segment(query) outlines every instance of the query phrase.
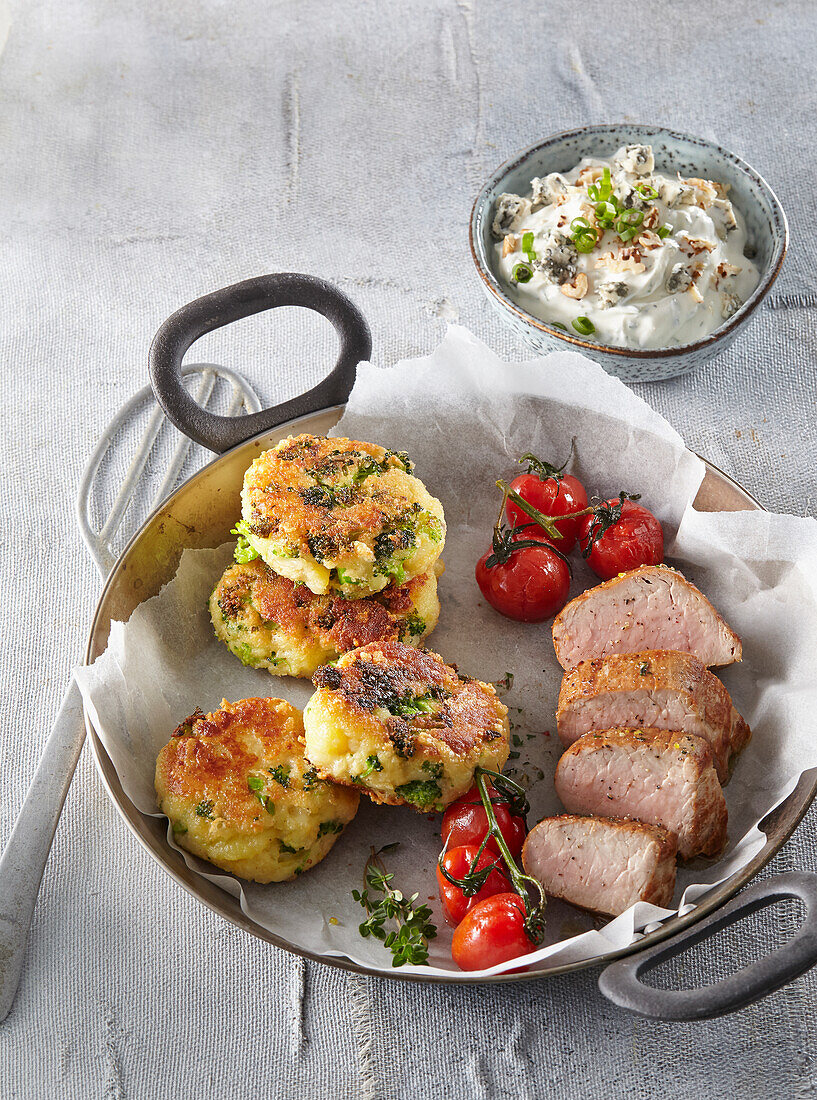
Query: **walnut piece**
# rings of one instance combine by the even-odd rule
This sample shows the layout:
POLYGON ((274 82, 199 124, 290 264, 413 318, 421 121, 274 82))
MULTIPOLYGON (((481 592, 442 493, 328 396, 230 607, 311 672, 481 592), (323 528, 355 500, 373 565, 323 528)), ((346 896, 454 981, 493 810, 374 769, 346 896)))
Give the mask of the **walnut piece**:
POLYGON ((509 234, 504 238, 502 250, 502 256, 503 258, 512 253, 518 248, 518 239, 514 234, 509 234))
POLYGON ((699 254, 704 251, 711 252, 716 248, 716 243, 703 238, 694 238, 689 236, 686 232, 682 231, 677 236, 678 243, 681 251, 690 256, 699 254))
POLYGON ((681 199, 682 204, 694 204, 706 209, 719 197, 716 187, 712 182, 702 179, 693 177, 683 181, 693 189, 689 192, 684 194, 681 199))
POLYGON ((560 292, 571 299, 580 300, 586 295, 588 288, 588 282, 587 275, 580 271, 571 282, 566 282, 560 286, 560 292))
POLYGON ((651 250, 662 246, 662 240, 657 234, 648 229, 641 232, 637 240, 638 246, 647 250, 651 250))
POLYGON ((617 257, 612 253, 605 253, 595 263, 596 268, 608 267, 610 271, 617 273, 628 271, 638 274, 646 270, 645 264, 641 260, 641 255, 637 249, 625 249, 617 257))
POLYGON ((702 303, 704 299, 694 282, 690 284, 690 285, 687 291, 694 300, 698 303, 702 303))

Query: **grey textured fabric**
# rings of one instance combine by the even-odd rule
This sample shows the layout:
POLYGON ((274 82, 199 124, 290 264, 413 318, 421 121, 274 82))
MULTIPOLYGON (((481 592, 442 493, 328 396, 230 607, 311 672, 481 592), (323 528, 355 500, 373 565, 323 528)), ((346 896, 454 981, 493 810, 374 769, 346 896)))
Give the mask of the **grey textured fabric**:
MULTIPOLYGON (((145 381, 148 342, 164 316, 195 295, 250 275, 287 268, 323 275, 349 292, 371 321, 377 363, 429 350, 456 317, 508 358, 524 350, 485 304, 467 250, 467 218, 483 178, 511 152, 557 129, 592 121, 642 119, 717 138, 766 174, 789 213, 793 247, 770 304, 728 354, 691 377, 638 389, 695 447, 775 509, 815 515, 815 225, 817 12, 812 2, 627 5, 449 0, 380 5, 372 0, 136 2, 129 0, 16 1, 0 69, 3 227, 0 302, 5 381, 0 689, 2 693, 0 843, 9 832, 89 623, 99 583, 75 530, 72 499, 84 462, 117 407, 145 381)), ((817 1089, 817 972, 733 1017, 697 1025, 662 1025, 627 1017, 601 999, 591 970, 544 983, 491 990, 416 987, 348 976, 268 948, 223 923, 174 886, 132 839, 109 801, 85 751, 46 873, 19 999, 0 1033, 0 1097, 13 1098, 355 1097, 807 1097, 817 1089)), ((203 341, 199 357, 241 368, 270 402, 314 384, 335 352, 327 322, 289 310, 244 322, 203 341)), ((674 979, 691 985, 784 937, 796 915, 771 911, 686 959, 674 979)), ((771 869, 814 868, 816 815, 812 810, 771 869)))

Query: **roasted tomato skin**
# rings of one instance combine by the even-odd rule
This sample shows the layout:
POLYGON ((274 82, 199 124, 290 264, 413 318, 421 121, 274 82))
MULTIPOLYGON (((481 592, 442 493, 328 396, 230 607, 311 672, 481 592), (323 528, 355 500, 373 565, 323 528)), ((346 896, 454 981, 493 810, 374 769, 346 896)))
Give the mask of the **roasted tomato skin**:
MULTIPOLYGON (((487 816, 478 790, 475 785, 464 795, 451 804, 444 813, 441 828, 443 842, 451 849, 462 846, 479 846, 488 831, 487 816)), ((498 800, 493 788, 489 786, 493 808, 499 829, 513 857, 520 855, 528 829, 524 817, 511 814, 507 806, 498 800)), ((487 842, 485 850, 499 856, 499 848, 492 836, 487 842)))
MULTIPOLYGON (((657 565, 664 561, 664 536, 661 523, 647 508, 634 501, 625 500, 621 506, 621 518, 594 541, 586 560, 595 574, 605 580, 643 565, 657 565)), ((585 554, 594 516, 588 515, 582 519, 579 537, 579 544, 585 554)), ((618 500, 604 502, 610 506, 617 506, 618 500)))
POLYGON ((495 895, 481 902, 469 911, 454 932, 452 943, 452 958, 461 969, 467 971, 484 969, 505 961, 523 956, 535 949, 525 931, 524 924, 526 914, 523 900, 519 895, 509 892, 495 895))
MULTIPOLYGON (((458 925, 468 912, 481 901, 494 895, 512 891, 511 883, 501 869, 491 871, 482 887, 477 894, 469 897, 464 895, 461 889, 447 880, 438 866, 436 871, 440 896, 446 919, 449 924, 458 925)), ((455 878, 462 879, 468 873, 479 850, 479 845, 466 845, 449 849, 441 859, 446 870, 455 878)), ((487 847, 479 856, 474 870, 479 871, 498 861, 499 869, 504 865, 494 852, 488 851, 487 847)))
MULTIPOLYGON (((510 485, 521 497, 547 516, 557 516, 580 511, 588 506, 588 497, 583 484, 572 475, 564 475, 559 479, 552 477, 544 479, 533 473, 517 476, 510 485)), ((582 518, 557 520, 554 527, 564 536, 559 540, 554 539, 538 526, 527 529, 535 532, 535 537, 541 537, 557 546, 563 553, 569 553, 575 545, 582 518)), ((530 518, 513 500, 507 500, 506 511, 509 523, 513 526, 532 523, 530 518)))
MULTIPOLYGON (((566 604, 570 586, 570 571, 568 565, 548 546, 522 547, 513 551, 507 561, 488 566, 487 561, 494 551, 489 550, 478 561, 475 571, 476 581, 483 595, 493 608, 510 619, 525 622, 542 622, 556 615, 566 604)), ((528 530, 514 534, 514 542, 531 537, 528 530)))

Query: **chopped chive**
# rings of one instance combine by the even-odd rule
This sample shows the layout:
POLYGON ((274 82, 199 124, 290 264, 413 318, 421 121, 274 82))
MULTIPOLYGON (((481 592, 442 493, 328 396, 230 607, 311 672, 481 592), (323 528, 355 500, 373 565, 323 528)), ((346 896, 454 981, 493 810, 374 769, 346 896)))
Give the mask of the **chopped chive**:
POLYGON ((519 263, 514 266, 511 274, 514 281, 518 283, 526 283, 531 280, 533 273, 532 267, 528 264, 524 263, 519 263))
POLYGON ((618 213, 617 207, 611 202, 606 200, 597 202, 595 206, 595 215, 597 223, 601 225, 605 228, 612 226, 618 213))
POLYGON ((663 239, 669 236, 671 232, 671 227, 665 223, 656 230, 658 236, 663 239))
POLYGON ((595 326, 586 316, 579 316, 571 322, 574 329, 582 335, 589 335, 595 332, 595 326))
POLYGON ((567 332, 567 327, 563 324, 557 321, 549 322, 551 327, 562 330, 562 331, 567 332))
POLYGON ((570 225, 572 232, 571 236, 574 244, 578 251, 585 253, 592 251, 597 242, 597 233, 595 228, 583 217, 576 217, 571 221, 570 225))
POLYGON ((654 200, 658 198, 658 194, 657 190, 647 183, 639 183, 635 185, 635 190, 639 192, 642 196, 644 198, 648 200, 654 200))
POLYGON ((616 227, 619 231, 623 228, 630 226, 636 227, 640 226, 644 218, 644 212, 633 208, 629 208, 622 211, 619 215, 617 220, 616 227))
POLYGON ((597 184, 592 184, 588 186, 587 191, 588 197, 595 202, 600 202, 607 201, 610 197, 612 190, 611 176, 609 167, 604 167, 601 182, 597 184))

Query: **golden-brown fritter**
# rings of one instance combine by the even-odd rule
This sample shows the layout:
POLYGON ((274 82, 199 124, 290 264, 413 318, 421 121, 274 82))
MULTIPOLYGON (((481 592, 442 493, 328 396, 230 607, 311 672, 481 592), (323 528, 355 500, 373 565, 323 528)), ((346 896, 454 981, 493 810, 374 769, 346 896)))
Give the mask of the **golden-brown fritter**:
POLYGON ((335 665, 324 666, 312 677, 317 689, 304 711, 306 754, 322 775, 338 783, 355 784, 376 802, 411 805, 418 810, 440 810, 469 789, 477 765, 499 771, 509 757, 507 710, 492 686, 464 676, 431 651, 419 650, 398 641, 373 643, 344 654, 335 665))
POLYGON ((430 571, 444 546, 445 526, 442 506, 411 473, 409 457, 372 444, 345 439, 303 435, 282 440, 276 447, 261 454, 246 472, 242 494, 242 520, 237 530, 270 568, 319 594, 334 590, 349 599, 361 598, 430 571))
POLYGON ((276 675, 311 676, 320 665, 334 660, 342 653, 371 641, 402 640, 417 646, 435 627, 440 609, 437 593, 437 571, 443 571, 441 562, 436 562, 431 572, 411 579, 401 586, 392 584, 372 597, 351 601, 335 594, 317 595, 307 588, 273 572, 259 558, 249 562, 232 564, 223 574, 210 597, 209 609, 216 634, 245 665, 265 669, 276 675))
POLYGON ((176 842, 192 853, 239 877, 263 883, 293 879, 322 860, 358 809, 359 794, 326 781, 305 758, 301 712, 282 699, 250 698, 232 704, 224 700, 220 709, 205 716, 199 710, 181 723, 157 757, 155 781, 159 809, 170 818, 176 842))

